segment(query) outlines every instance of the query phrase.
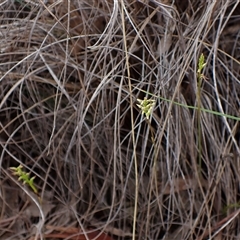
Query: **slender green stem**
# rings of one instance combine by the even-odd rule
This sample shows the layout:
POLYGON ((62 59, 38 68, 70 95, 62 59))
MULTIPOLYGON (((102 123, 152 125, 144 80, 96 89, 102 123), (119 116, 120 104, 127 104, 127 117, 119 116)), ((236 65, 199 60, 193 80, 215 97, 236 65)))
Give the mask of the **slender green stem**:
POLYGON ((206 65, 205 61, 204 56, 202 53, 201 55, 198 62, 197 79, 197 94, 196 98, 197 102, 197 121, 198 139, 197 143, 198 147, 198 159, 199 169, 199 173, 201 173, 202 162, 202 158, 201 151, 202 153, 201 138, 201 91, 202 79, 204 78, 204 74, 203 76, 202 71, 205 65, 206 65))
POLYGON ((169 99, 152 94, 146 91, 139 88, 135 88, 145 93, 150 95, 151 96, 165 101, 168 102, 175 104, 175 105, 190 109, 197 110, 201 110, 199 111, 209 113, 211 114, 224 117, 235 120, 240 121, 240 117, 238 117, 230 115, 215 111, 209 109, 201 108, 203 107, 198 108, 198 107, 185 104, 180 103, 175 101, 173 101, 170 99, 169 99))

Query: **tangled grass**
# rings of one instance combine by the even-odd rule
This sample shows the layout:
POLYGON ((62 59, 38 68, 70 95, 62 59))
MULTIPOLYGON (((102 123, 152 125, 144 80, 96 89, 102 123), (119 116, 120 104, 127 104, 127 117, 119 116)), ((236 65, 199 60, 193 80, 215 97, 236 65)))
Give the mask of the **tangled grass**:
POLYGON ((52 234, 68 229, 70 235, 64 239, 78 239, 69 229, 74 227, 85 233, 93 229, 106 232, 114 239, 178 240, 187 239, 240 239, 239 207, 240 195, 239 186, 240 182, 239 147, 240 134, 238 120, 226 118, 224 114, 239 117, 240 67, 240 48, 239 33, 240 5, 234 0, 218 1, 184 0, 140 1, 118 0, 26 1, 5 1, 0 4, 0 145, 0 239, 31 239, 46 238, 52 234), (197 111, 174 104, 174 102, 197 107, 197 75, 198 59, 202 52, 206 59, 200 99, 202 108, 219 112, 222 117, 202 111, 199 118, 197 111), (42 202, 38 202, 31 190, 24 186, 10 173, 9 168, 21 165, 35 178, 42 202), (152 95, 156 96, 156 105, 148 122, 137 108, 137 100, 152 95))

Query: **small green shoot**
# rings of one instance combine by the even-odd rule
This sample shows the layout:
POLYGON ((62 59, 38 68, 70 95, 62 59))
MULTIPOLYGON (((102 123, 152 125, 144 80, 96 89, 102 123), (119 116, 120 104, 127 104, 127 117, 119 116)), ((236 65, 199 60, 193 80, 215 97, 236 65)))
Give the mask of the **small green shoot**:
POLYGON ((145 96, 144 100, 138 99, 136 100, 140 103, 136 105, 141 109, 142 113, 142 114, 146 116, 147 120, 149 120, 149 118, 155 105, 156 101, 152 99, 147 99, 145 96))
POLYGON ((38 191, 34 184, 34 182, 35 176, 31 178, 30 177, 30 173, 28 173, 22 170, 24 166, 20 165, 17 167, 11 167, 9 168, 13 171, 13 175, 19 176, 18 181, 22 181, 24 185, 25 184, 28 185, 33 191, 36 194, 38 194, 38 191))
POLYGON ((205 59, 203 54, 201 54, 199 58, 198 65, 197 76, 198 74, 197 78, 198 76, 198 80, 200 80, 204 78, 204 74, 203 76, 202 71, 203 69, 206 65, 205 59))
POLYGON ((224 213, 222 214, 227 214, 227 211, 234 208, 240 208, 240 200, 239 202, 233 203, 226 206, 224 208, 222 212, 224 213))

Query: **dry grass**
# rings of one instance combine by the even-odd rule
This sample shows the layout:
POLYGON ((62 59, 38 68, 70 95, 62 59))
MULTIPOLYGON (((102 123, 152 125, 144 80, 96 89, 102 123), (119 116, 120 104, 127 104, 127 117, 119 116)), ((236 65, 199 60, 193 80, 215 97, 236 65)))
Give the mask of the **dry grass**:
POLYGON ((92 228, 107 232, 114 239, 144 239, 155 240, 210 239, 219 240, 240 238, 239 206, 240 196, 239 187, 240 181, 239 146, 240 134, 238 121, 201 112, 201 136, 199 136, 197 126, 197 112, 158 99, 149 126, 136 105, 136 99, 146 97, 144 91, 188 105, 196 106, 197 76, 197 64, 199 56, 203 51, 207 62, 204 73, 207 79, 201 87, 201 107, 239 117, 240 42, 239 37, 240 4, 233 0, 221 1, 183 0, 169 1, 90 0, 54 1, 5 1, 0 2, 0 145, 0 239, 34 239, 48 237, 56 240, 67 229, 73 229, 65 239, 76 239, 76 229, 86 232, 92 228), (38 204, 33 194, 12 175, 8 167, 23 165, 27 171, 36 176, 36 183, 41 195, 42 203, 38 204), (199 164, 198 137, 201 137, 201 168, 199 164), (155 133, 154 145, 151 139, 151 131, 155 133))

